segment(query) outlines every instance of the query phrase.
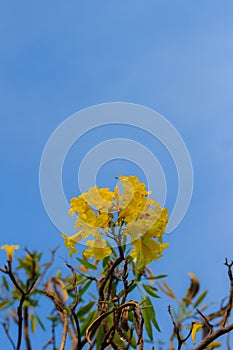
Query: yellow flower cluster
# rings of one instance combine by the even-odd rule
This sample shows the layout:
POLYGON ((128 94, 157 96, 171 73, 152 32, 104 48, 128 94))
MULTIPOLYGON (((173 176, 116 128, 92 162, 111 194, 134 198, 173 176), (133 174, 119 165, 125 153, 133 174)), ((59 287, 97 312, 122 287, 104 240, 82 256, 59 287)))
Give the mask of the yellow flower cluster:
POLYGON ((135 176, 120 176, 120 186, 116 186, 112 193, 109 188, 99 188, 96 186, 90 188, 88 192, 82 193, 78 198, 71 198, 69 214, 72 215, 76 214, 77 218, 75 226, 77 233, 71 236, 62 235, 65 241, 66 248, 70 250, 70 255, 77 252, 75 245, 83 239, 92 236, 95 240, 88 240, 86 244, 88 248, 83 253, 86 258, 94 257, 97 260, 101 260, 112 253, 111 245, 102 237, 111 235, 111 232, 117 232, 122 236, 128 236, 133 247, 131 252, 131 256, 136 259, 138 268, 141 268, 154 260, 158 259, 167 245, 162 243, 162 236, 165 231, 168 220, 168 211, 148 196, 151 193, 146 190, 146 185, 135 176))

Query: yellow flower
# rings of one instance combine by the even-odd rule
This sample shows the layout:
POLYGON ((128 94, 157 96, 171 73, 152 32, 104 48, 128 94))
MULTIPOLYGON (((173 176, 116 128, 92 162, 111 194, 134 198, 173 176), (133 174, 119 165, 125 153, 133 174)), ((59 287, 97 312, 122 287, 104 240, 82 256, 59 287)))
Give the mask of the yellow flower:
POLYGON ((109 188, 103 188, 99 189, 97 188, 99 187, 95 186, 89 189, 88 192, 82 194, 83 197, 88 204, 93 207, 98 211, 108 212, 110 211, 112 206, 113 206, 114 193, 109 190, 109 188))
POLYGON ((69 251, 70 258, 71 256, 79 251, 75 248, 75 246, 82 238, 82 236, 78 233, 74 235, 70 236, 68 236, 63 233, 61 235, 64 239, 65 246, 69 251))
POLYGON ((69 214, 72 215, 73 215, 77 212, 83 212, 87 211, 90 208, 82 196, 81 194, 78 198, 72 198, 70 202, 71 209, 69 210, 69 214))
POLYGON ((7 254, 7 259, 10 261, 12 261, 14 253, 14 250, 19 249, 19 245, 5 245, 1 246, 1 249, 5 250, 7 254))
POLYGON ((162 255, 163 250, 168 247, 167 243, 163 244, 154 240, 151 235, 147 232, 146 234, 141 237, 141 239, 138 239, 131 243, 134 247, 134 248, 131 252, 131 256, 136 259, 136 265, 138 269, 142 269, 148 264, 154 260, 155 260, 159 259, 162 255))
POLYGON ((137 219, 144 209, 146 205, 147 201, 147 196, 151 193, 146 190, 146 185, 142 182, 135 176, 122 176, 122 175, 118 177, 122 180, 120 182, 123 188, 123 193, 120 197, 120 204, 119 206, 120 210, 118 218, 118 221, 123 221, 127 224, 137 219))
POLYGON ((94 240, 90 240, 86 241, 86 244, 89 249, 88 250, 84 250, 83 253, 86 258, 92 258, 94 255, 95 260, 102 260, 106 257, 110 255, 112 252, 111 248, 107 247, 106 246, 106 240, 105 240, 101 238, 94 240))

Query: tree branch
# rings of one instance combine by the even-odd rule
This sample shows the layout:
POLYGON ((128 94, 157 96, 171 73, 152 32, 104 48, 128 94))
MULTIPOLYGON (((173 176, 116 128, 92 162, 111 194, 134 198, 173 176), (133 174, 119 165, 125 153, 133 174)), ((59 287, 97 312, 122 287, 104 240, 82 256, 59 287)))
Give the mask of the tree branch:
POLYGON ((194 350, 203 350, 212 342, 218 338, 222 335, 231 332, 233 329, 233 324, 228 325, 230 326, 223 327, 217 330, 205 338, 194 350))

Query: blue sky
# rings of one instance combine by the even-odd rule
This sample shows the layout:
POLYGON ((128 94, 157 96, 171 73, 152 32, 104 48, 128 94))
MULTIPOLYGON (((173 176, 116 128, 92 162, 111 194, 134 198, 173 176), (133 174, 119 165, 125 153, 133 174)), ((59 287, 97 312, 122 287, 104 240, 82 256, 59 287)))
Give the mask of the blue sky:
MULTIPOLYGON (((136 103, 156 110, 169 120, 182 136, 189 150, 194 170, 194 189, 191 205, 181 225, 171 234, 164 237, 171 244, 163 259, 154 265, 155 272, 169 274, 169 282, 178 294, 183 292, 188 279, 187 272, 192 271, 198 275, 204 288, 209 288, 210 300, 219 300, 227 294, 228 283, 223 263, 225 257, 232 258, 233 138, 233 73, 232 46, 233 22, 232 18, 233 4, 231 0, 161 1, 99 1, 94 3, 81 1, 41 1, 35 4, 29 1, 11 2, 0 2, 0 60, 1 172, 1 243, 14 243, 46 251, 50 248, 62 243, 59 233, 50 221, 43 207, 40 195, 38 180, 40 159, 47 140, 56 127, 72 114, 84 108, 100 103, 116 101, 136 103)), ((90 144, 106 139, 110 135, 121 137, 131 136, 157 153, 168 180, 168 206, 172 206, 177 188, 177 180, 174 166, 164 150, 142 133, 119 127, 91 134, 81 141, 81 146, 73 147, 64 165, 64 190, 68 199, 75 194, 77 166, 81 147, 83 156, 90 148, 90 144)), ((101 185, 113 185, 112 177, 121 165, 121 172, 132 170, 139 176, 144 176, 136 167, 114 161, 101 170, 97 179, 101 185)), ((59 258, 56 263, 57 268, 63 263, 59 258)), ((61 247, 60 256, 67 254, 61 247)), ((167 315, 161 315, 165 323, 167 315)), ((5 259, 1 253, 2 264, 5 259)))

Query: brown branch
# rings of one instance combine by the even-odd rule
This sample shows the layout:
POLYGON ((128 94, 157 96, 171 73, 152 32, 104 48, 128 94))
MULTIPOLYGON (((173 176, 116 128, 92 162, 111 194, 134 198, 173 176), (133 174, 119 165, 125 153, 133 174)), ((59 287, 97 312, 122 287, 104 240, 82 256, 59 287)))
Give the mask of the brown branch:
POLYGON ((108 280, 115 269, 124 259, 124 257, 120 256, 114 262, 104 277, 99 281, 98 282, 99 300, 99 301, 104 300, 104 296, 103 293, 104 287, 105 287, 108 280))
POLYGON ((41 349, 41 350, 45 350, 49 345, 53 344, 53 337, 51 337, 41 349))
POLYGON ((115 328, 116 327, 112 326, 105 335, 99 350, 104 350, 111 342, 115 333, 115 328))
POLYGON ((6 323, 2 323, 2 325, 6 334, 6 335, 12 346, 14 350, 16 350, 16 347, 14 343, 12 338, 11 337, 9 333, 9 328, 7 324, 6 323))
POLYGON ((67 312, 64 306, 61 302, 55 295, 54 293, 44 289, 45 293, 46 294, 48 298, 52 300, 56 308, 59 312, 62 318, 63 328, 62 337, 60 346, 59 350, 64 350, 65 346, 68 329, 68 317, 67 312))
POLYGON ((62 311, 63 325, 63 329, 61 342, 59 350, 64 350, 65 348, 67 334, 68 328, 68 317, 66 309, 64 308, 62 311))
POLYGON ((55 254, 59 247, 57 246, 49 252, 51 253, 50 261, 46 263, 42 272, 41 272, 39 277, 38 278, 36 285, 37 288, 38 286, 42 280, 44 276, 48 270, 51 265, 53 264, 54 260, 54 258, 55 254))
POLYGON ((20 350, 21 343, 22 339, 23 316, 23 305, 26 298, 30 293, 34 287, 37 280, 37 278, 35 275, 35 269, 33 269, 32 274, 28 280, 27 281, 28 288, 24 291, 19 284, 16 279, 12 271, 12 262, 13 261, 9 260, 7 262, 7 266, 5 266, 5 270, 1 269, 2 272, 9 275, 10 278, 15 287, 20 293, 21 295, 19 304, 17 308, 18 324, 18 333, 16 350, 20 350), (29 282, 31 282, 30 286, 29 282))
POLYGON ((78 298, 77 285, 77 277, 76 273, 74 269, 70 264, 66 264, 66 265, 71 271, 73 275, 72 289, 73 289, 75 297, 74 300, 73 304, 71 305, 70 306, 71 313, 75 322, 75 324, 77 332, 77 340, 75 346, 75 347, 77 350, 81 350, 82 348, 81 337, 81 333, 79 323, 76 312, 75 311, 76 308, 79 300, 78 298))
POLYGON ((194 350, 203 350, 212 342, 224 334, 231 332, 233 329, 233 324, 228 325, 230 326, 223 327, 217 330, 205 338, 194 350))
MULTIPOLYGON (((174 334, 176 335, 178 342, 178 346, 177 350, 180 350, 182 346, 190 336, 192 332, 192 329, 193 325, 192 325, 190 330, 188 334, 185 338, 182 338, 180 334, 180 325, 175 322, 173 315, 171 311, 171 308, 169 304, 168 308, 168 312, 171 318, 174 328, 174 334)), ((173 346, 171 342, 172 338, 170 340, 170 347, 173 346)))
POLYGON ((228 261, 226 257, 225 264, 228 268, 228 274, 230 282, 230 291, 228 303, 226 307, 225 313, 223 317, 222 323, 223 327, 224 327, 229 319, 233 304, 233 278, 232 271, 231 269, 233 265, 233 261, 230 262, 232 263, 228 263, 228 261))
POLYGON ((197 311, 201 316, 203 320, 203 326, 202 339, 203 339, 207 336, 211 334, 213 331, 213 325, 209 323, 208 319, 201 311, 197 309, 197 311))
POLYGON ((174 328, 174 333, 176 334, 178 341, 178 350, 181 348, 182 344, 182 340, 180 336, 179 330, 179 326, 176 323, 174 319, 173 315, 171 311, 171 307, 169 304, 168 308, 168 312, 172 321, 174 328))
POLYGON ((28 313, 28 307, 25 307, 24 310, 24 317, 23 315, 24 323, 24 336, 26 345, 26 349, 29 350, 33 349, 31 347, 31 345, 29 336, 28 321, 29 316, 28 313))
POLYGON ((128 274, 128 260, 126 257, 123 270, 122 278, 124 286, 124 294, 122 298, 121 304, 123 304, 127 301, 126 300, 128 293, 128 280, 127 282, 128 274))

